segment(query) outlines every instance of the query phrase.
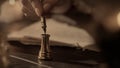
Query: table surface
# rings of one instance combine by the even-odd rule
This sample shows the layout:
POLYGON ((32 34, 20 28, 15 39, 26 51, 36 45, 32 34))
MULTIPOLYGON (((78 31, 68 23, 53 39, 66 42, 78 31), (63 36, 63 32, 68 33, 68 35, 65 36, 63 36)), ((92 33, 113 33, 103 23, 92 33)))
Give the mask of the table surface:
POLYGON ((101 58, 99 53, 92 51, 87 50, 83 51, 81 49, 73 47, 59 46, 55 45, 57 46, 51 46, 53 60, 49 61, 38 60, 38 55, 40 48, 40 46, 39 45, 33 46, 35 45, 29 45, 29 47, 21 43, 20 43, 13 41, 14 42, 10 42, 10 57, 9 55, 10 61, 10 68, 99 68, 99 66, 101 63, 101 61, 99 61, 103 58, 101 58))

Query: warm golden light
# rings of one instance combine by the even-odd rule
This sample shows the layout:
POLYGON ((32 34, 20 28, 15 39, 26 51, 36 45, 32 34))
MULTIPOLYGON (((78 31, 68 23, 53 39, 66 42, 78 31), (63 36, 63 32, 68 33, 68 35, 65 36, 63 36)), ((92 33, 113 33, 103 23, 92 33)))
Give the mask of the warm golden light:
POLYGON ((118 27, 119 25, 120 27, 120 11, 117 16, 118 27))
POLYGON ((9 4, 14 5, 15 4, 15 0, 9 0, 9 4))

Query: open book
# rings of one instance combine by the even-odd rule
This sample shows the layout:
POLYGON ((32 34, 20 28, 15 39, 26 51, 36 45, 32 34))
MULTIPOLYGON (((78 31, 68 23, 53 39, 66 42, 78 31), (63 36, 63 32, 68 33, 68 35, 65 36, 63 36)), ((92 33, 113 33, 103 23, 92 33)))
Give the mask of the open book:
MULTIPOLYGON (((95 51, 99 51, 99 48, 98 50, 97 46, 94 45, 94 41, 92 37, 84 30, 76 27, 75 26, 71 26, 65 23, 60 22, 53 19, 47 19, 47 33, 50 34, 50 43, 51 41, 50 45, 66 46, 75 47, 79 47, 92 50, 95 51)), ((38 22, 34 23, 34 24, 27 27, 19 31, 14 32, 10 34, 9 34, 8 38, 9 36, 9 40, 18 40, 24 43, 25 44, 40 44, 41 34, 43 34, 43 31, 41 27, 41 23, 39 22, 38 22)))

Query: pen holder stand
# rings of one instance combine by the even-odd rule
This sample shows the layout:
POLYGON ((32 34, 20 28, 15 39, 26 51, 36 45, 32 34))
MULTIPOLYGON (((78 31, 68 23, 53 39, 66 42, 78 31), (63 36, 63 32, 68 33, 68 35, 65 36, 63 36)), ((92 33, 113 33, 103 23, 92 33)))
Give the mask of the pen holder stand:
POLYGON ((43 60, 51 60, 52 59, 51 52, 49 44, 49 39, 50 35, 48 34, 42 34, 41 42, 41 46, 39 54, 38 59, 43 60))

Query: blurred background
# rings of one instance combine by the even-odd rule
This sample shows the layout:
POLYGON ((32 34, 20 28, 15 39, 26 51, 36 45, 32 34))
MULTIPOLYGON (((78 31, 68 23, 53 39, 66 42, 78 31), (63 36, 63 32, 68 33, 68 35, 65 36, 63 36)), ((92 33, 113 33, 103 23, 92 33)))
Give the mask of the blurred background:
MULTIPOLYGON (((48 11, 48 13, 46 14, 46 22, 47 22, 47 33, 50 34, 50 41, 52 46, 76 47, 82 49, 82 51, 80 50, 80 53, 79 52, 75 52, 75 55, 72 54, 71 50, 66 52, 68 53, 68 57, 69 55, 73 55, 74 57, 68 58, 68 59, 75 58, 75 56, 78 56, 77 58, 84 58, 86 62, 85 63, 88 63, 88 61, 90 61, 89 63, 93 63, 91 62, 91 57, 93 62, 93 56, 91 56, 91 55, 94 55, 94 58, 96 58, 94 61, 99 64, 100 63, 99 67, 96 68, 107 68, 105 67, 107 62, 110 66, 112 68, 112 65, 114 68, 119 68, 119 60, 118 55, 119 47, 118 46, 120 44, 119 42, 119 29, 120 29, 120 4, 119 0, 59 0, 57 1, 52 9, 48 11), (87 54, 90 54, 88 55, 87 60, 85 58, 87 55, 83 53, 86 52, 87 49, 87 54), (84 54, 84 57, 81 57, 77 55, 83 55, 84 54), (99 56, 99 61, 97 60, 99 56), (112 56, 114 55, 114 58, 112 56), (89 57, 89 60, 88 60, 88 57, 89 57), (103 60, 103 61, 100 61, 100 60, 103 60)), ((35 52, 32 52, 33 51, 32 48, 34 49, 34 51, 37 50, 36 53, 36 55, 39 49, 38 45, 40 45, 41 34, 43 33, 42 28, 41 28, 42 26, 40 18, 37 17, 34 11, 30 8, 29 7, 25 7, 25 5, 23 5, 22 0, 0 0, 0 26, 3 26, 4 25, 5 27, 1 27, 1 35, 3 33, 2 30, 4 28, 6 32, 7 31, 7 35, 9 43, 12 43, 9 49, 12 51, 20 50, 20 52, 21 52, 20 48, 23 49, 22 51, 24 51, 21 53, 26 52, 25 54, 28 54, 28 53, 35 53, 35 52), (27 10, 27 13, 26 14, 23 12, 23 9, 27 10), (13 45, 15 45, 14 47, 13 45), (16 41, 17 41, 17 44, 16 41), (29 46, 26 46, 29 45, 29 46)), ((63 49, 60 49, 60 53, 57 54, 63 55, 61 57, 64 56, 66 53, 64 48, 63 49)), ((62 68, 67 68, 67 67, 63 67, 66 66, 64 63, 62 68)), ((54 49, 55 53, 57 49, 54 49)), ((27 4, 30 4, 26 2, 26 6, 27 4)), ((66 58, 62 58, 60 59, 66 59, 66 58)), ((51 0, 51 1, 54 1, 54 0, 51 0)), ((29 55, 26 55, 26 56, 29 56, 29 55)), ((58 57, 58 56, 55 56, 55 57, 58 57)), ((81 59, 78 60, 81 61, 81 59)), ((75 49, 74 51, 76 51, 75 49)), ((21 54, 23 56, 23 54, 21 54)), ((77 61, 76 59, 75 61, 77 61)), ((53 67, 55 66, 53 65, 53 67)), ((78 66, 78 68, 80 67, 78 66)), ((72 64, 71 65, 72 66, 72 64)), ((77 68, 77 66, 76 67, 77 68)))

